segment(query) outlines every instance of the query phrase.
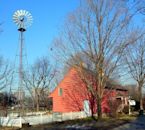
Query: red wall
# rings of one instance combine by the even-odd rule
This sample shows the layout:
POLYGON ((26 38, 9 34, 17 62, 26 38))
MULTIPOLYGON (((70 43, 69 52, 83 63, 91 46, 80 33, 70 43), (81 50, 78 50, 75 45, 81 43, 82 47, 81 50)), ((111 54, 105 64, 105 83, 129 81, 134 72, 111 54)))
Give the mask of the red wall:
POLYGON ((77 71, 76 73, 75 69, 71 69, 65 76, 64 79, 63 79, 52 93, 52 94, 49 96, 53 98, 53 111, 56 112, 63 112, 78 111, 82 110, 83 106, 83 100, 85 100, 87 98, 86 93, 81 81, 79 79, 77 75, 77 71), (63 91, 62 96, 59 96, 58 92, 61 87, 63 91))
MULTIPOLYGON (((96 106, 94 106, 95 102, 95 99, 90 95, 86 89, 86 88, 83 83, 80 79, 78 75, 77 74, 77 70, 76 72, 75 68, 71 68, 73 69, 70 69, 63 79, 56 88, 51 94, 50 97, 52 97, 53 103, 53 112, 70 112, 79 111, 83 110, 83 101, 85 100, 89 100, 92 105, 92 106, 89 107, 93 107, 95 113, 96 109, 96 106), (62 88, 62 96, 59 96, 59 88, 62 88)), ((108 105, 108 97, 112 96, 116 96, 117 93, 114 89, 111 93, 107 93, 107 90, 106 92, 102 102, 102 111, 105 112, 109 112, 110 110, 109 106, 108 105)))

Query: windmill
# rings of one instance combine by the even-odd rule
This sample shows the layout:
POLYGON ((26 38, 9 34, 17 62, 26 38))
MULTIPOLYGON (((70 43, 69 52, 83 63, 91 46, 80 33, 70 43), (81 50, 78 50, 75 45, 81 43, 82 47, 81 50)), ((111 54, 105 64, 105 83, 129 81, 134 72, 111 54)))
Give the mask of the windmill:
POLYGON ((19 67, 18 71, 19 75, 18 92, 18 99, 20 107, 23 109, 23 99, 24 101, 23 97, 24 99, 23 82, 23 74, 24 70, 23 61, 24 63, 23 59, 23 55, 24 51, 23 53, 24 49, 23 51, 24 45, 24 33, 28 27, 32 24, 33 19, 31 14, 28 11, 24 10, 18 10, 14 13, 13 18, 13 20, 16 25, 17 25, 19 33, 20 33, 20 41, 19 45, 20 43, 19 54, 19 67))

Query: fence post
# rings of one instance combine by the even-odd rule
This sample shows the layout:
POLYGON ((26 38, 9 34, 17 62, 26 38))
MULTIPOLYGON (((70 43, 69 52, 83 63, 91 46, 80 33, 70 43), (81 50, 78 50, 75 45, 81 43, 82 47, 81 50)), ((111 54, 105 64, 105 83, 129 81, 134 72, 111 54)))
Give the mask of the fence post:
POLYGON ((40 113, 41 123, 42 124, 43 124, 43 120, 42 113, 40 113))
POLYGON ((61 120, 62 122, 64 118, 65 120, 63 112, 61 115, 61 120))
POLYGON ((53 112, 52 115, 52 123, 54 121, 53 116, 53 112))
POLYGON ((84 111, 82 111, 82 118, 86 118, 85 115, 84 111))
POLYGON ((20 128, 22 128, 22 117, 20 116, 19 120, 20 118, 20 128))
POLYGON ((71 110, 71 120, 73 120, 73 114, 71 110))

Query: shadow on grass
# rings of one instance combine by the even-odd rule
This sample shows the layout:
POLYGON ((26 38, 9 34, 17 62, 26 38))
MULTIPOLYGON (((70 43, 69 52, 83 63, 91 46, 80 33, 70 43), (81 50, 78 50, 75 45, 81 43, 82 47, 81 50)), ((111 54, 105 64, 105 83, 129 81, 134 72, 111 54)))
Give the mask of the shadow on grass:
MULTIPOLYGON (((130 122, 123 125, 117 127, 112 130, 135 130, 140 129, 145 130, 145 115, 141 115, 139 116, 134 120, 130 122)), ((111 130, 110 128, 109 130, 111 130)))

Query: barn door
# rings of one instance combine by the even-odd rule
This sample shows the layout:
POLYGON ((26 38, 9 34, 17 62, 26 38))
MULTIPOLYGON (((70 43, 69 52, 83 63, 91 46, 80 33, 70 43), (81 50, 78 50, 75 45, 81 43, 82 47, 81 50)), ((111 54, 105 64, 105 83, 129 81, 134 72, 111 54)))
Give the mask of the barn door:
POLYGON ((89 100, 84 100, 84 112, 88 115, 86 116, 90 116, 91 112, 90 109, 89 100))

